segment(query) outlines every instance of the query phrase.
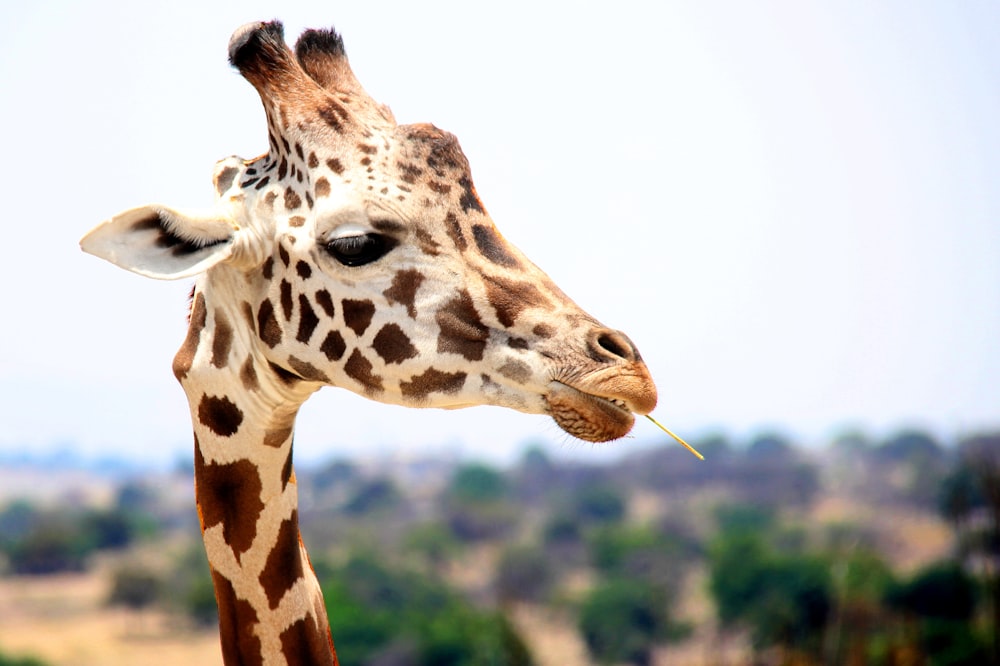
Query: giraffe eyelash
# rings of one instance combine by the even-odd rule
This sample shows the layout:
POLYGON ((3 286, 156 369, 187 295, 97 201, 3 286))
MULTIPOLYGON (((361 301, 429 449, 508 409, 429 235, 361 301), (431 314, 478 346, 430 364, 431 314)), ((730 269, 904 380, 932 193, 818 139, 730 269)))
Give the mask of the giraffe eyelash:
POLYGON ((393 249, 397 243, 394 239, 377 233, 370 232, 363 234, 356 234, 337 237, 327 242, 325 247, 328 253, 341 264, 350 267, 362 266, 376 261, 393 249))

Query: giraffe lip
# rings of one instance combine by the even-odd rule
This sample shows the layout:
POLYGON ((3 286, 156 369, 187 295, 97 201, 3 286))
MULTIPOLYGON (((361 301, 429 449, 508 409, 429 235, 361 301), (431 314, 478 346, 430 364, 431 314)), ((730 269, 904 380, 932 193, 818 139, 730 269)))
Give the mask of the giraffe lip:
POLYGON ((550 415, 564 431, 573 436, 587 441, 598 442, 609 441, 623 437, 630 431, 634 423, 633 411, 625 399, 589 393, 558 381, 553 381, 548 386, 548 392, 545 396, 550 415))

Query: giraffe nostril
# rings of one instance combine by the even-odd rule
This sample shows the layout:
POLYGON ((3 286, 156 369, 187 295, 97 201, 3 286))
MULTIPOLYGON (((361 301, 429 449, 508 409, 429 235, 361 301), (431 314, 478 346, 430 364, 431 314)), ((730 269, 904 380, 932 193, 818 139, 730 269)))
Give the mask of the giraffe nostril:
POLYGON ((607 329, 597 331, 591 340, 591 350, 599 360, 606 360, 610 357, 614 357, 614 360, 624 360, 632 362, 640 360, 638 351, 630 339, 623 332, 607 329))

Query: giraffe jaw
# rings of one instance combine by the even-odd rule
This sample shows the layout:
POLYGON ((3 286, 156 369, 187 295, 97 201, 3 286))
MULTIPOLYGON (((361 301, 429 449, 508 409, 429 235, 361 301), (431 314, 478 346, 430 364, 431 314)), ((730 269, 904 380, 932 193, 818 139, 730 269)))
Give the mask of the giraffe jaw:
POLYGON ((553 381, 548 386, 549 390, 545 397, 549 413, 559 427, 572 436, 591 442, 605 442, 621 438, 631 431, 635 420, 626 400, 618 397, 607 397, 585 392, 558 381, 553 381))

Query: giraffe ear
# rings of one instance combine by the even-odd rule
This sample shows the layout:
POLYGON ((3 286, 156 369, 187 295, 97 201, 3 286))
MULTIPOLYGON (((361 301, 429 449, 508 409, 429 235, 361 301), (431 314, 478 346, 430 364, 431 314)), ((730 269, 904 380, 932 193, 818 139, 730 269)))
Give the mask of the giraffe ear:
POLYGON ((189 214, 158 205, 149 205, 125 211, 101 223, 85 235, 80 242, 82 250, 135 273, 152 278, 170 280, 193 276, 230 257, 233 251, 233 240, 238 227, 232 220, 214 214, 189 214))

